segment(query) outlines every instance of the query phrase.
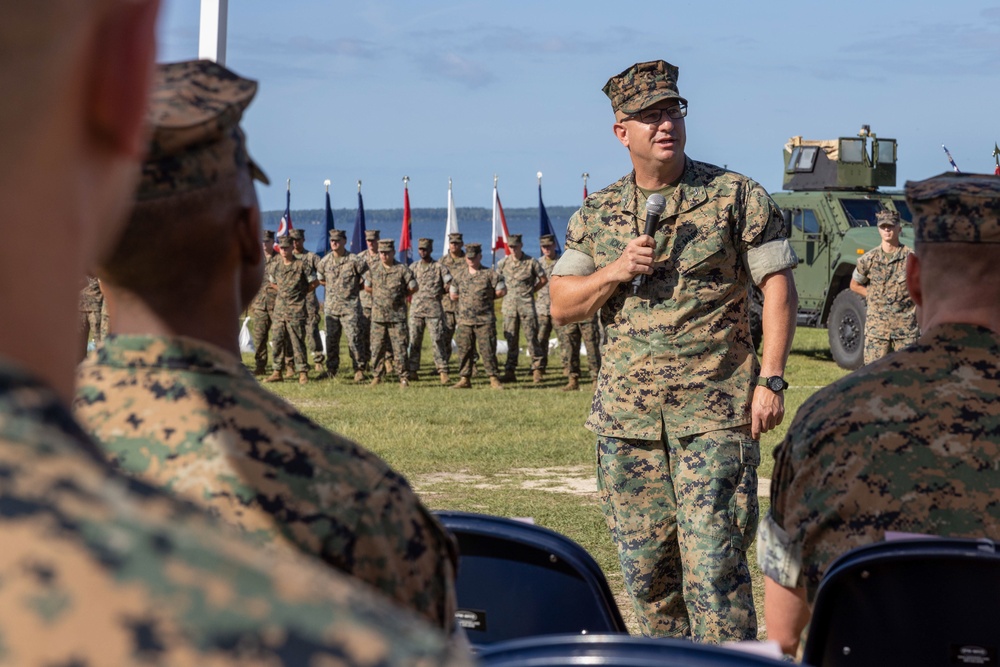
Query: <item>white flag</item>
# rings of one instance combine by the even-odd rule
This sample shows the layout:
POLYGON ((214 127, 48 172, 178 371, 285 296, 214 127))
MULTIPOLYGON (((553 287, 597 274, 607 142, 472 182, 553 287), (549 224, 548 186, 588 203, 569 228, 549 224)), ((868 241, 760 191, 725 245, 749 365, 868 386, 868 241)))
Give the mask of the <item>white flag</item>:
POLYGON ((452 191, 452 182, 449 177, 448 198, 448 206, 446 228, 444 240, 442 247, 442 255, 449 250, 449 235, 453 233, 459 233, 459 229, 454 201, 452 191))

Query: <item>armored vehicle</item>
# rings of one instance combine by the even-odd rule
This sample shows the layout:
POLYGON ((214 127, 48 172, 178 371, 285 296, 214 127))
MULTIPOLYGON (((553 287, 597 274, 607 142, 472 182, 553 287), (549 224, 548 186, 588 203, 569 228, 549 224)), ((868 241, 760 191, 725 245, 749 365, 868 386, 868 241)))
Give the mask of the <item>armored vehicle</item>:
POLYGON ((800 326, 827 327, 832 357, 842 368, 853 369, 862 366, 864 325, 866 310, 864 298, 848 289, 858 257, 882 243, 876 225, 876 214, 880 209, 898 210, 903 224, 900 242, 913 248, 912 216, 902 192, 878 189, 896 186, 897 142, 893 139, 879 138, 865 125, 857 136, 818 141, 805 140, 800 136, 792 137, 784 148, 784 191, 771 194, 784 213, 789 239, 799 259, 794 275, 799 299, 798 322, 800 326))

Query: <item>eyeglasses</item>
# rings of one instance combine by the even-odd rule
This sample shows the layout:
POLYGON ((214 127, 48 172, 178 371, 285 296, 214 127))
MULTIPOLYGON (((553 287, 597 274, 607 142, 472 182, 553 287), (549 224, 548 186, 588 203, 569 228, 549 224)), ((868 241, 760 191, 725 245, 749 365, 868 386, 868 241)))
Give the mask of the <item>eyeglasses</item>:
POLYGON ((684 118, 687 114, 687 105, 683 103, 667 107, 647 108, 642 110, 623 119, 624 120, 638 120, 645 124, 658 124, 662 122, 665 115, 674 120, 684 118))

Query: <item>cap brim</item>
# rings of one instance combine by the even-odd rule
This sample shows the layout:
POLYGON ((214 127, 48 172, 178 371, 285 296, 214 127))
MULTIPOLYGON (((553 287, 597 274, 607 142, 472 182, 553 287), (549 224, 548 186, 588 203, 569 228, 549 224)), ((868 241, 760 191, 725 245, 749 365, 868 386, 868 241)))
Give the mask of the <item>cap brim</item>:
POLYGON ((665 90, 638 97, 633 104, 626 105, 622 105, 619 110, 627 114, 633 114, 662 101, 670 99, 675 99, 686 105, 688 102, 685 98, 672 91, 665 90))

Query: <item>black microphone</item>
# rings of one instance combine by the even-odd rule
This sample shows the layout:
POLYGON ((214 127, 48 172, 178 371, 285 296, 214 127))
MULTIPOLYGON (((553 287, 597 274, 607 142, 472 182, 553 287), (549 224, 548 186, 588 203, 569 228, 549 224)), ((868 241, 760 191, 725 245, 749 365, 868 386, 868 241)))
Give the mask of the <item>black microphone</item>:
MULTIPOLYGON (((646 205, 646 213, 644 234, 653 237, 655 232, 655 228, 659 221, 661 215, 664 211, 666 207, 666 201, 663 195, 654 192, 647 200, 646 205)), ((637 294, 639 289, 644 283, 648 274, 637 274, 632 281, 633 291, 633 295, 637 294)))

